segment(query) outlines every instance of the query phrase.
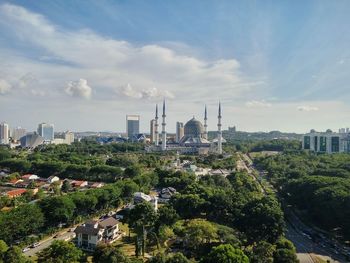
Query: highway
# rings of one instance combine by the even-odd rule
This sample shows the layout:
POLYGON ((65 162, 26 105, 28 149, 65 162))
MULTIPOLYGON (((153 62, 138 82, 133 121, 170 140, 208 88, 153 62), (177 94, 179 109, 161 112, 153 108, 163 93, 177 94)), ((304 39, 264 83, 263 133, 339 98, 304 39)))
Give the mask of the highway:
MULTIPOLYGON (((319 233, 314 229, 304 224, 295 214, 291 209, 285 209, 285 219, 287 224, 286 237, 294 243, 300 263, 312 263, 317 262, 313 258, 317 257, 321 258, 325 261, 329 260, 329 262, 338 262, 342 263, 348 262, 342 254, 349 253, 350 249, 343 247, 336 242, 327 238, 321 233, 319 233), (314 241, 311 235, 320 237, 314 241)), ((259 177, 263 177, 267 174, 263 171, 260 171, 255 168, 253 162, 247 154, 239 153, 240 160, 237 167, 245 170, 260 184, 263 193, 269 192, 256 176, 256 171, 259 177), (246 165, 242 165, 243 162, 246 165)), ((275 189, 269 189, 275 192, 275 189)), ((273 188, 270 184, 268 187, 273 188)))

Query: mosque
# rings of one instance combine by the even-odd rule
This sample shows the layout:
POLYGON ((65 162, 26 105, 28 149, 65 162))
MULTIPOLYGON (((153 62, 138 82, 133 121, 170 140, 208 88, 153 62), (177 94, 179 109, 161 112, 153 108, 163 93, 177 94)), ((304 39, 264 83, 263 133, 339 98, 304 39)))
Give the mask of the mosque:
POLYGON ((166 110, 165 101, 163 101, 162 124, 161 122, 162 130, 160 134, 157 127, 159 127, 158 120, 158 106, 156 105, 155 119, 154 131, 155 129, 154 140, 153 144, 147 147, 146 150, 150 152, 173 151, 178 152, 182 154, 206 154, 213 153, 222 154, 222 144, 226 141, 222 138, 221 121, 222 117, 221 112, 221 104, 219 103, 218 113, 217 136, 218 137, 211 141, 208 138, 207 112, 207 108, 205 106, 204 119, 204 125, 198 120, 194 117, 187 122, 184 126, 184 132, 182 136, 177 143, 167 141, 166 122, 166 110))

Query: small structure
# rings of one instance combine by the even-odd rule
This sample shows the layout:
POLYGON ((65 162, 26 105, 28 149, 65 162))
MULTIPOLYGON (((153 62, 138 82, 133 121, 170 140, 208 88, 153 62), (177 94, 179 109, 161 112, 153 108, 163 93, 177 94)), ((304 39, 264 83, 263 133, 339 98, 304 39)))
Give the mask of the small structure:
POLYGON ((175 188, 171 187, 166 187, 168 188, 163 188, 160 193, 160 197, 164 199, 169 199, 176 193, 177 193, 175 188))
POLYGON ((112 217, 108 217, 100 221, 96 220, 91 220, 87 221, 82 225, 77 227, 74 231, 76 234, 76 245, 81 248, 86 250, 93 251, 99 243, 106 243, 108 244, 113 242, 121 236, 118 234, 119 230, 119 221, 118 221, 112 217))
POLYGON ((59 181, 59 177, 55 176, 52 176, 48 177, 46 181, 51 184, 55 182, 59 181))
POLYGON ((157 211, 158 207, 158 198, 153 196, 148 195, 141 192, 135 192, 134 195, 134 204, 137 204, 143 202, 147 202, 151 203, 154 208, 155 211, 157 211))
POLYGON ((26 174, 21 177, 21 178, 26 181, 31 180, 37 180, 41 178, 37 175, 33 174, 26 174))
POLYGON ((10 198, 15 198, 20 196, 24 194, 27 190, 25 189, 16 189, 14 190, 9 191, 5 194, 10 198))
POLYGON ((96 182, 92 184, 91 183, 90 188, 100 188, 104 186, 104 183, 100 182, 96 182))
POLYGON ((87 183, 89 182, 85 181, 73 180, 75 181, 71 181, 73 182, 71 183, 73 187, 80 188, 85 187, 89 184, 87 183))

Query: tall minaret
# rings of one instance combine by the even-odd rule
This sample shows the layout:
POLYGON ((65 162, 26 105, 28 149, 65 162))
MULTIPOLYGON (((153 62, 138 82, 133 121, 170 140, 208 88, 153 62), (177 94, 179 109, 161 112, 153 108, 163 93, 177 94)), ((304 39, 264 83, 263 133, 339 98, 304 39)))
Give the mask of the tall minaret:
POLYGON ((155 120, 155 145, 158 146, 159 144, 159 138, 158 125, 159 127, 158 122, 158 105, 156 104, 155 120))
POLYGON ((222 127, 221 120, 222 116, 221 115, 221 103, 219 102, 218 119, 218 125, 217 123, 218 129, 218 154, 222 154, 222 134, 221 125, 222 127))
POLYGON ((207 141, 208 137, 208 133, 207 126, 208 128, 207 121, 207 106, 205 105, 204 121, 204 137, 207 141))
POLYGON ((162 143, 161 148, 163 151, 166 150, 166 121, 165 117, 166 119, 165 108, 165 99, 163 102, 163 106, 162 123, 162 143))

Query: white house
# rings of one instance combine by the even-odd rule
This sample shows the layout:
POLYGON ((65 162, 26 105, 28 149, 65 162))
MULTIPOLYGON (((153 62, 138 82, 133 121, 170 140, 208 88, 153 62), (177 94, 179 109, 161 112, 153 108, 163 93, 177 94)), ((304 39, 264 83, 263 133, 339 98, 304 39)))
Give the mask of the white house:
POLYGON ((109 244, 117 240, 120 235, 118 235, 119 229, 118 221, 112 217, 107 218, 99 221, 90 220, 86 222, 82 225, 77 227, 74 232, 76 233, 76 245, 83 249, 92 251, 100 243, 105 243, 109 244))
POLYGON ((157 211, 158 207, 158 198, 153 196, 150 196, 141 192, 135 192, 134 195, 134 204, 137 204, 143 202, 147 202, 151 203, 154 208, 155 211, 157 211))
POLYGON ((37 180, 41 178, 37 175, 33 174, 26 174, 22 176, 22 179, 25 180, 37 180))
POLYGON ((47 182, 51 184, 57 181, 59 181, 59 177, 55 176, 51 176, 47 178, 47 182))

